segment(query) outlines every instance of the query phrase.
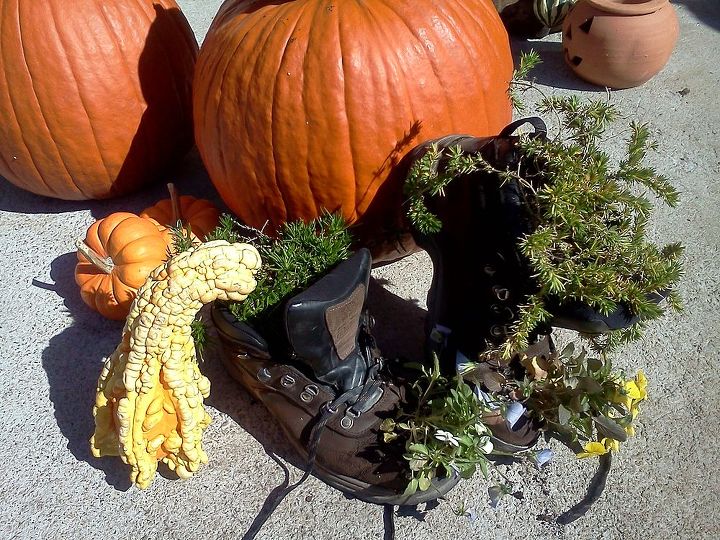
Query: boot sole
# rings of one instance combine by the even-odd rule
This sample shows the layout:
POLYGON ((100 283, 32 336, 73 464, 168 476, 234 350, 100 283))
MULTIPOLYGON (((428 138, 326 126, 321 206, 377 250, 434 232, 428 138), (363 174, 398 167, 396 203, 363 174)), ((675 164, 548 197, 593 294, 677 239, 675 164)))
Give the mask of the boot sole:
MULTIPOLYGON (((330 486, 341 491, 351 498, 355 498, 370 503, 381 505, 408 506, 414 506, 440 498, 450 491, 460 480, 460 476, 453 471, 453 475, 442 479, 434 479, 429 489, 425 491, 418 491, 410 495, 405 494, 364 482, 358 479, 342 475, 331 471, 325 468, 319 463, 315 463, 312 474, 330 486)), ((224 354, 220 354, 222 362, 229 375, 243 386, 256 400, 262 403, 261 397, 252 391, 252 386, 245 381, 252 375, 240 368, 224 354)), ((285 436, 286 438, 303 459, 307 460, 307 450, 294 442, 293 438, 285 436)))

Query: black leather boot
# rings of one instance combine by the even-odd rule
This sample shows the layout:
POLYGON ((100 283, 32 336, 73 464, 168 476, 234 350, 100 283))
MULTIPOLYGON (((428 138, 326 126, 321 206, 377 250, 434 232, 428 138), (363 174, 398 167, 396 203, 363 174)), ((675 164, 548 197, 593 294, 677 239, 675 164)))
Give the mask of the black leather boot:
MULTIPOLYGON (((413 233, 416 243, 428 252, 433 262, 433 281, 427 298, 428 314, 426 320, 427 350, 440 356, 442 370, 449 375, 454 374, 459 363, 478 360, 480 354, 504 343, 519 315, 519 306, 537 290, 529 264, 518 248, 522 236, 532 231, 529 213, 517 181, 504 179, 494 172, 479 171, 457 177, 445 188, 443 196, 426 197, 426 206, 441 220, 442 228, 437 234, 413 233)), ((548 324, 535 328, 530 336, 527 354, 548 356, 554 349, 549 335, 552 326, 575 330, 585 334, 597 334, 629 326, 638 320, 626 307, 619 306, 616 311, 606 316, 580 302, 564 303, 550 301, 546 305, 553 318, 548 324)), ((497 170, 516 170, 520 163, 517 137, 512 133, 525 122, 533 125, 536 137, 545 137, 545 125, 539 118, 513 122, 496 137, 478 138, 458 135, 427 142, 415 149, 407 158, 410 163, 422 157, 433 142, 441 149, 459 146, 466 153, 479 153, 497 170)), ((527 450, 537 439, 539 426, 523 421, 510 431, 501 418, 487 418, 496 439, 496 447, 508 451, 527 450)), ((535 164, 523 163, 525 177, 536 174, 535 164)))
MULTIPOLYGON (((426 199, 430 211, 440 218, 443 227, 438 233, 429 235, 414 231, 413 235, 417 244, 429 253, 434 266, 433 281, 428 297, 427 334, 431 336, 430 347, 437 350, 437 340, 442 340, 446 368, 454 369, 456 352, 470 359, 477 358, 477 353, 504 342, 512 324, 518 318, 518 306, 537 290, 529 264, 518 248, 522 236, 532 231, 529 214, 516 180, 505 180, 493 172, 479 171, 455 178, 444 190, 444 195, 426 199)), ((535 129, 534 137, 545 137, 545 125, 538 117, 513 122, 496 137, 478 138, 458 135, 427 142, 413 150, 406 158, 409 162, 419 159, 434 142, 440 148, 459 146, 466 153, 479 153, 498 170, 517 169, 519 162, 518 136, 512 133, 523 124, 530 123, 535 129)), ((546 305, 553 318, 547 326, 536 329, 530 340, 531 344, 548 334, 551 326, 575 330, 584 334, 599 334, 633 325, 638 319, 622 304, 611 314, 605 315, 580 302, 561 302, 550 299, 546 305)), ((536 174, 538 170, 524 170, 524 176, 536 174)), ((524 167, 531 168, 537 165, 524 163, 524 167)))

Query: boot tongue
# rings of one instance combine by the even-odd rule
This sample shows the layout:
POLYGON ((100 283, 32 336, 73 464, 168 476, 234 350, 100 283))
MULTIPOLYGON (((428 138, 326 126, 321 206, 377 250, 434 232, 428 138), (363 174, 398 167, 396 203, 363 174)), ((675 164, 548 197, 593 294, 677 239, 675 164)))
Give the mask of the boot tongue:
POLYGON ((297 360, 307 365, 318 380, 334 386, 344 392, 362 385, 366 381, 369 362, 362 353, 359 343, 360 323, 370 274, 371 258, 368 250, 362 249, 341 263, 310 287, 290 300, 286 305, 285 322, 288 340, 297 360))

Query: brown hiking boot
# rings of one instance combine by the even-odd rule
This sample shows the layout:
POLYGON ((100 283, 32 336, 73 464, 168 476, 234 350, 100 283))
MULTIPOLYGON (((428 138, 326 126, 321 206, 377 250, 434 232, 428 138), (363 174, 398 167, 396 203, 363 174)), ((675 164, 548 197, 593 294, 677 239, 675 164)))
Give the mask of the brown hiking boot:
POLYGON ((403 495, 409 479, 407 462, 403 457, 404 447, 384 442, 379 427, 384 418, 394 418, 403 399, 403 389, 395 385, 383 368, 383 360, 370 333, 369 316, 363 311, 370 273, 371 259, 369 252, 363 249, 339 265, 310 287, 286 302, 282 316, 284 340, 270 342, 254 328, 235 319, 226 307, 216 303, 212 313, 225 353, 223 360, 230 374, 257 399, 264 404, 294 447, 308 464, 308 471, 327 483, 351 496, 371 503, 391 505, 416 505, 442 496, 457 483, 458 477, 454 475, 436 480, 430 490, 403 495))

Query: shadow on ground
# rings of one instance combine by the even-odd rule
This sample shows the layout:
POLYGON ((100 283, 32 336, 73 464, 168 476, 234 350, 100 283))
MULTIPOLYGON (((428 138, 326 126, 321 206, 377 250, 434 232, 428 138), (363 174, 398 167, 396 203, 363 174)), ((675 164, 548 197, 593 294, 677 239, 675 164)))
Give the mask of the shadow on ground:
POLYGON ((193 149, 178 165, 176 170, 160 177, 155 184, 143 187, 141 191, 111 199, 78 201, 67 201, 38 195, 18 188, 0 175, 0 211, 24 214, 59 214, 87 210, 97 220, 114 212, 123 211, 138 213, 159 200, 168 198, 166 182, 174 182, 181 194, 209 199, 223 210, 222 202, 208 177, 197 150, 193 149))
POLYGON ((108 483, 121 491, 130 488, 126 467, 118 460, 102 460, 94 458, 90 452, 89 440, 94 430, 94 422, 92 414, 97 380, 102 368, 103 357, 111 354, 121 337, 122 322, 106 320, 90 310, 81 300, 74 280, 74 270, 76 262, 75 252, 62 255, 52 262, 50 276, 55 285, 33 282, 34 286, 52 290, 62 297, 65 308, 73 317, 73 325, 51 338, 48 347, 42 352, 42 365, 47 375, 50 395, 56 420, 63 435, 68 441, 67 447, 77 460, 86 462, 105 473, 108 483))
POLYGON ((715 0, 673 0, 673 4, 685 7, 698 18, 699 21, 716 30, 720 31, 720 3, 715 0))
MULTIPOLYGON (((552 88, 561 88, 576 91, 604 93, 606 88, 587 83, 575 75, 565 62, 562 42, 526 40, 511 37, 511 46, 516 70, 519 66, 520 53, 527 53, 533 50, 538 53, 542 62, 529 72, 527 79, 552 88)), ((521 91, 523 87, 517 87, 521 91)))

